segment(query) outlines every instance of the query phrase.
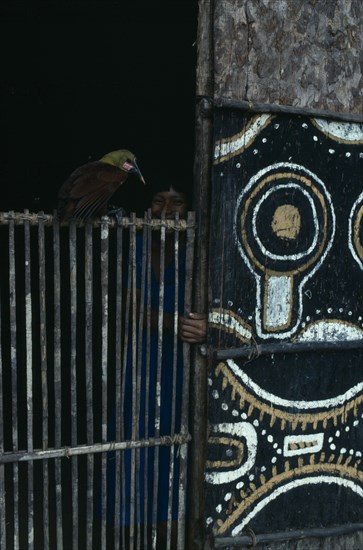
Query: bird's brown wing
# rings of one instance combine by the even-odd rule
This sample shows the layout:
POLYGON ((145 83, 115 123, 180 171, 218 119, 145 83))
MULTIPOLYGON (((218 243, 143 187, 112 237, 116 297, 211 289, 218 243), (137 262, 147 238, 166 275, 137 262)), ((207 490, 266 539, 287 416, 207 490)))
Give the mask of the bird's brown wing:
POLYGON ((76 199, 92 193, 96 191, 100 188, 106 187, 113 191, 127 178, 127 173, 114 166, 101 162, 96 161, 82 166, 73 171, 61 187, 58 194, 58 198, 72 198, 76 199))
POLYGON ((110 198, 120 185, 127 177, 127 173, 114 166, 101 162, 96 161, 82 166, 75 170, 64 183, 60 189, 58 194, 59 204, 59 214, 61 219, 68 219, 71 217, 85 219, 99 213, 105 206, 110 198))

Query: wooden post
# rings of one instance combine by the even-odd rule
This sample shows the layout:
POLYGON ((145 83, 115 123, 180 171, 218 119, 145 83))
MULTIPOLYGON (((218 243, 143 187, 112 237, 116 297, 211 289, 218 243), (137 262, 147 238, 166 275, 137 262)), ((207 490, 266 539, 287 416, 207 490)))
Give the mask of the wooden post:
MULTIPOLYGON (((193 305, 196 312, 207 312, 208 302, 208 262, 210 207, 210 188, 213 124, 212 110, 213 80, 212 19, 213 12, 211 0, 199 0, 199 14, 198 23, 196 91, 197 96, 195 138, 194 189, 194 201, 193 208, 196 212, 197 230, 193 305)), ((201 354, 200 347, 194 346, 191 365, 191 391, 190 395, 192 422, 191 428, 192 436, 189 466, 189 485, 188 489, 189 505, 187 539, 187 548, 194 549, 204 548, 204 478, 205 454, 207 439, 207 428, 206 424, 207 412, 207 358, 201 354)))
MULTIPOLYGON (((261 244, 271 229, 267 200, 282 189, 288 199, 272 205, 272 212, 282 213, 286 205, 307 220, 309 207, 313 207, 315 221, 311 226, 325 230, 319 252, 322 265, 329 263, 326 279, 345 262, 363 270, 357 222, 350 222, 348 239, 342 238, 348 217, 356 220, 362 200, 358 183, 362 129, 357 123, 363 123, 362 83, 363 71, 361 64, 363 5, 360 0, 308 0, 301 2, 286 0, 199 0, 195 180, 195 205, 198 228, 195 306, 210 313, 209 348, 214 354, 207 363, 196 351, 193 366, 192 400, 194 420, 190 484, 190 528, 188 548, 208 548, 207 531, 214 540, 214 547, 247 547, 269 541, 269 549, 302 548, 300 538, 309 538, 309 548, 361 548, 363 544, 356 506, 352 504, 352 517, 336 518, 343 524, 333 533, 329 518, 320 520, 325 528, 317 533, 313 515, 309 525, 298 526, 298 515, 288 526, 281 513, 281 526, 272 525, 267 511, 259 521, 259 510, 267 504, 252 505, 282 480, 309 470, 323 472, 346 459, 343 445, 333 457, 333 434, 325 421, 317 425, 296 424, 294 414, 280 420, 275 446, 264 447, 266 433, 276 428, 276 411, 272 405, 270 425, 265 418, 268 407, 247 391, 246 380, 273 398, 274 378, 284 371, 287 361, 262 358, 258 344, 288 342, 300 335, 311 320, 308 314, 302 320, 301 312, 313 295, 324 302, 324 281, 318 266, 310 279, 306 297, 293 296, 293 273, 300 274, 313 260, 295 271, 286 268, 287 277, 279 277, 279 253, 261 244), (321 439, 321 451, 303 453, 290 451, 284 444, 307 441, 310 435, 321 439), (232 359, 229 350, 247 344, 255 350, 248 359, 247 375, 243 370, 245 360, 232 359), (346 255, 345 261, 333 250, 339 238, 346 255), (255 256, 253 236, 262 251, 259 257, 255 256), (344 202, 337 191, 338 183, 348 198, 344 202), (286 301, 275 300, 277 285, 286 301), (321 212, 313 201, 322 195, 321 212), (270 376, 272 383, 267 393, 264 385, 270 376), (303 202, 295 205, 294 200, 299 192, 303 202), (238 462, 241 472, 237 474, 233 459, 238 462), (210 444, 206 443, 208 429, 212 435, 210 444), (208 408, 207 381, 211 384, 208 408), (341 175, 341 180, 333 181, 333 173, 341 175), (280 305, 283 312, 280 320, 277 310, 280 305), (245 532, 250 525, 257 531, 245 532), (238 458, 237 448, 244 449, 238 458), (293 531, 299 535, 289 538, 293 531)), ((302 389, 304 367, 309 368, 317 388, 323 388, 323 376, 314 371, 314 358, 308 362, 296 355, 296 388, 302 389)), ((349 363, 354 386, 354 359, 347 351, 346 359, 331 376, 338 386, 349 363)), ((281 396, 288 395, 294 383, 293 376, 284 378, 281 396)), ((289 506, 288 481, 285 489, 280 489, 281 505, 289 506)), ((315 322, 328 324, 333 320, 328 305, 327 314, 315 322)), ((360 449, 351 441, 350 456, 359 457, 360 449)), ((343 474, 334 478, 334 483, 350 486, 343 474)), ((274 514, 279 517, 275 493, 271 500, 274 514)), ((340 429, 348 433, 351 428, 342 417, 340 429)), ((345 286, 347 301, 351 301, 354 291, 345 286)), ((274 246, 284 245, 284 239, 277 236, 274 246)), ((313 313, 320 316, 320 306, 315 306, 313 313)), ((290 260, 301 256, 285 253, 290 260)), ((349 326, 349 318, 338 321, 349 326)), ((324 389, 316 399, 324 400, 324 389)), ((312 487, 319 485, 309 478, 312 487)))

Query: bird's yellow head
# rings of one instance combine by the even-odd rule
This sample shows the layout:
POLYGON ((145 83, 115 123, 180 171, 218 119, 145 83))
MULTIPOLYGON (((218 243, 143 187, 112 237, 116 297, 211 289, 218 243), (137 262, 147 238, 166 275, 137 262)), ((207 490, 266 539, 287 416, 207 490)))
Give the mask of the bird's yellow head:
POLYGON ((136 158, 134 154, 128 150, 122 149, 124 150, 119 150, 113 151, 103 156, 99 161, 115 166, 128 173, 136 173, 145 185, 145 181, 138 166, 136 162, 136 158))

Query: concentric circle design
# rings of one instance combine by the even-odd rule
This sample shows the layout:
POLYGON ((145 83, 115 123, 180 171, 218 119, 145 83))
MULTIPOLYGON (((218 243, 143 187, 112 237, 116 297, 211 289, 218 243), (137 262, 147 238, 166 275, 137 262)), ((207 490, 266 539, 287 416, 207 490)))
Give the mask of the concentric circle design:
POLYGON ((322 256, 329 240, 329 233, 334 215, 329 195, 323 183, 315 175, 298 165, 280 163, 269 167, 252 178, 237 200, 236 231, 241 253, 247 261, 251 269, 272 274, 290 274, 306 270, 322 256))
POLYGON ((256 279, 256 331, 261 338, 286 338, 294 334, 298 326, 302 308, 301 299, 302 289, 305 283, 320 267, 332 245, 335 229, 335 216, 331 198, 323 182, 314 174, 301 165, 289 163, 276 163, 260 171, 250 179, 238 198, 236 208, 234 229, 237 246, 244 261, 256 279))

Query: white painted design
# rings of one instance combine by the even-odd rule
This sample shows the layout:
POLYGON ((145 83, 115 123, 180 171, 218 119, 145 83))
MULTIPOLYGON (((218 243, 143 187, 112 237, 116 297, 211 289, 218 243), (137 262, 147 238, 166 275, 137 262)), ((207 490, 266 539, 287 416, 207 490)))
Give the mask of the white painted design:
POLYGON ((305 284, 319 269, 323 263, 332 245, 335 233, 335 215, 331 197, 324 183, 314 173, 302 166, 292 163, 287 163, 281 162, 269 166, 261 170, 251 178, 247 185, 237 199, 234 221, 234 233, 235 241, 242 258, 250 271, 256 279, 256 331, 258 336, 264 339, 271 338, 285 339, 291 337, 296 331, 301 321, 302 309, 302 291, 305 284), (302 275, 298 286, 296 290, 298 300, 296 322, 285 331, 265 332, 262 327, 262 317, 264 309, 261 299, 262 294, 261 289, 265 281, 265 276, 257 272, 254 266, 244 250, 237 232, 237 217, 239 213, 241 203, 260 179, 269 173, 280 169, 289 170, 295 172, 297 177, 302 174, 310 179, 319 186, 319 190, 323 193, 327 206, 330 211, 331 219, 330 236, 320 257, 310 268, 304 271, 304 275, 302 275))
POLYGON ((245 461, 236 469, 223 472, 221 471, 216 471, 206 472, 205 478, 208 483, 215 484, 222 484, 231 482, 241 477, 249 471, 254 466, 257 450, 257 434, 255 429, 252 424, 245 422, 241 422, 237 423, 223 423, 211 426, 211 429, 214 434, 220 434, 238 437, 239 439, 244 438, 246 441, 247 457, 245 461))
POLYGON ((265 321, 265 326, 268 328, 286 326, 289 322, 289 315, 291 307, 291 277, 285 276, 270 276, 267 281, 267 301, 265 321))
POLYGON ((334 484, 349 489, 362 498, 363 498, 363 490, 357 483, 340 477, 334 476, 320 475, 322 476, 312 476, 294 480, 278 488, 265 498, 261 500, 243 520, 239 524, 235 526, 231 533, 232 536, 236 536, 240 534, 248 523, 264 508, 282 494, 299 487, 307 485, 318 485, 323 483, 332 485, 334 484))
POLYGON ((325 119, 317 118, 313 119, 313 120, 320 130, 325 134, 334 139, 338 141, 349 142, 358 142, 358 143, 363 141, 363 125, 358 123, 342 122, 330 121, 325 119))
POLYGON ((355 260, 361 269, 363 270, 363 265, 362 258, 358 254, 356 248, 354 244, 354 225, 357 214, 363 202, 363 191, 354 203, 349 216, 348 227, 348 245, 352 255, 355 260))
POLYGON ((333 408, 342 405, 350 400, 363 391, 363 381, 350 388, 344 393, 328 399, 307 401, 298 401, 285 399, 277 396, 263 389, 248 376, 232 359, 228 359, 227 363, 232 372, 235 374, 244 385, 255 393, 258 397, 275 406, 285 408, 296 408, 302 410, 325 409, 333 408))
POLYGON ((343 321, 329 320, 320 320, 322 321, 317 321, 307 326, 296 338, 296 342, 323 341, 343 341, 358 340, 363 338, 363 330, 359 327, 347 323, 343 321))
POLYGON ((217 142, 214 153, 214 159, 217 160, 222 157, 235 154, 240 150, 244 149, 250 146, 256 137, 265 126, 270 120, 272 116, 267 114, 263 114, 256 119, 246 131, 235 138, 231 137, 230 140, 219 143, 217 142))
POLYGON ((315 433, 313 434, 308 434, 293 436, 292 435, 284 437, 284 445, 283 452, 284 456, 289 457, 304 454, 308 454, 320 452, 322 450, 324 438, 324 433, 315 433), (299 447, 296 449, 291 448, 292 445, 298 445, 303 443, 306 447, 299 447))
POLYGON ((298 260, 303 258, 313 251, 318 241, 319 229, 319 224, 316 210, 314 202, 309 193, 299 185, 291 182, 287 184, 280 184, 268 189, 257 203, 253 212, 252 223, 253 235, 262 253, 268 257, 275 260, 298 260), (275 254, 266 249, 259 237, 256 225, 257 217, 261 206, 266 199, 273 193, 281 191, 283 189, 294 189, 307 197, 311 207, 314 221, 315 231, 312 242, 308 249, 297 254, 287 255, 281 255, 275 254))
POLYGON ((244 326, 233 316, 227 313, 228 312, 214 311, 212 310, 209 314, 208 319, 210 324, 214 324, 221 325, 230 330, 238 334, 244 339, 248 341, 252 338, 252 333, 249 329, 244 326))

